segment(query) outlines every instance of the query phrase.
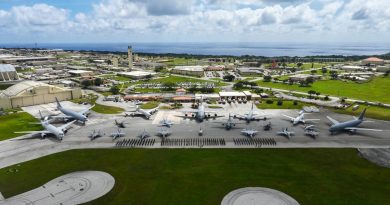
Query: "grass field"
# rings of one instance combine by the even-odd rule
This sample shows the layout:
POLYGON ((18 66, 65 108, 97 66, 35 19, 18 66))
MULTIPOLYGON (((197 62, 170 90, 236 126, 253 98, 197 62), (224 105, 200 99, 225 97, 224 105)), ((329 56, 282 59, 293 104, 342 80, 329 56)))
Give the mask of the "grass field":
POLYGON ((361 113, 364 108, 367 107, 366 117, 375 119, 386 120, 390 121, 390 108, 381 107, 377 106, 368 106, 370 107, 365 106, 366 105, 360 105, 358 109, 354 111, 352 110, 352 106, 347 109, 333 109, 331 110, 337 113, 346 114, 357 116, 361 113))
POLYGON ((379 167, 359 157, 355 149, 118 149, 114 150, 106 149, 97 150, 90 149, 69 151, 55 154, 11 167, 18 169, 18 172, 8 172, 9 168, 0 169, 0 189, 6 198, 40 186, 50 180, 66 173, 83 170, 96 170, 105 171, 114 176, 116 183, 112 191, 106 195, 88 204, 130 204, 209 205, 217 205, 228 192, 238 188, 255 186, 273 188, 286 193, 294 198, 302 205, 343 205, 347 204, 362 205, 369 205, 390 204, 390 184, 386 183, 390 177, 390 169, 379 167))
POLYGON ((260 109, 302 109, 303 106, 310 105, 305 103, 300 102, 299 101, 297 105, 294 105, 293 101, 285 100, 284 100, 282 105, 277 105, 277 99, 273 99, 273 103, 271 104, 266 103, 266 100, 264 100, 260 103, 255 106, 260 109))
POLYGON ((148 102, 139 106, 141 107, 139 108, 144 109, 152 109, 157 108, 160 103, 155 101, 150 101, 152 102, 148 102))
POLYGON ((42 126, 39 124, 29 124, 32 123, 36 123, 40 121, 29 114, 25 112, 19 112, 17 113, 11 114, 3 116, 0 116, 0 140, 3 140, 23 135, 24 134, 18 134, 13 132, 22 131, 33 131, 42 130, 42 126))
POLYGON ((118 114, 124 112, 124 109, 117 107, 103 105, 96 103, 97 96, 94 97, 84 98, 72 100, 72 102, 76 103, 85 102, 90 104, 94 104, 95 106, 90 110, 92 110, 98 113, 105 114, 118 114))
POLYGON ((365 83, 360 84, 353 82, 345 82, 337 80, 323 80, 313 83, 311 87, 301 87, 298 85, 291 85, 279 83, 266 82, 260 81, 257 82, 259 86, 269 87, 282 89, 299 91, 306 92, 310 90, 314 90, 322 94, 326 94, 343 97, 358 99, 369 101, 379 102, 386 103, 390 103, 389 91, 388 90, 390 87, 390 77, 375 77, 372 81, 365 83))

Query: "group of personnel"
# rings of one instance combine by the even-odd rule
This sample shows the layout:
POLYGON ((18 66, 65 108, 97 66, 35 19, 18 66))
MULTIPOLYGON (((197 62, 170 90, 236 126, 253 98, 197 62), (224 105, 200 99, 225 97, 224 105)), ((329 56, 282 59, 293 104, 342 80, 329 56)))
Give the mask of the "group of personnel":
POLYGON ((116 142, 116 147, 149 147, 154 145, 155 143, 155 139, 123 139, 121 140, 116 142))
POLYGON ((161 146, 178 146, 182 147, 187 146, 195 147, 212 146, 225 146, 226 144, 225 139, 221 138, 193 138, 179 139, 163 138, 161 142, 161 146))
POLYGON ((271 138, 252 138, 254 139, 246 138, 240 138, 238 139, 234 138, 233 141, 236 146, 251 146, 260 147, 264 145, 269 146, 276 146, 276 142, 275 139, 271 138))

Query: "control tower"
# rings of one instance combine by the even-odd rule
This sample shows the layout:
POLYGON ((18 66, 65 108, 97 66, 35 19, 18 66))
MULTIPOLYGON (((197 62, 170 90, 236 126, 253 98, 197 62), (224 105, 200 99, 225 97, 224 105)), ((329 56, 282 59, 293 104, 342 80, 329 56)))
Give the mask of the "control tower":
POLYGON ((132 70, 133 64, 133 59, 132 50, 132 46, 128 46, 128 58, 129 70, 132 70))

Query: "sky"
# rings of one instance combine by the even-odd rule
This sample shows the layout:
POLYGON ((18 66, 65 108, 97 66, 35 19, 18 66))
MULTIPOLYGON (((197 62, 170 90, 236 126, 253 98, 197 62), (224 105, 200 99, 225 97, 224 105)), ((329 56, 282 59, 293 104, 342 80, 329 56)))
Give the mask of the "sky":
POLYGON ((390 43, 390 0, 239 0, 0 0, 0 43, 99 43, 138 42, 341 42, 390 43))

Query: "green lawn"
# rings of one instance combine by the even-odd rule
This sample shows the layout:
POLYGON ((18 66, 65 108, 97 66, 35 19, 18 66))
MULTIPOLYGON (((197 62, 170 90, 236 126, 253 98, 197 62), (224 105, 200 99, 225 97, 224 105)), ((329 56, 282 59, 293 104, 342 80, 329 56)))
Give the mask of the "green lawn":
POLYGON ((354 115, 352 116, 357 116, 361 113, 364 108, 367 107, 367 109, 366 114, 365 116, 369 118, 384 120, 390 121, 390 108, 381 107, 377 106, 368 106, 370 107, 364 106, 366 105, 360 105, 358 109, 354 111, 352 110, 352 106, 347 109, 332 109, 332 111, 343 114, 354 115))
POLYGON ((293 104, 293 101, 285 100, 284 100, 282 105, 277 105, 277 99, 273 99, 273 103, 271 104, 266 103, 267 98, 266 100, 265 98, 262 102, 256 105, 258 109, 302 109, 302 107, 308 105, 307 103, 298 102, 298 104, 296 105, 293 104))
POLYGON ((157 107, 159 107, 157 106, 161 103, 154 101, 150 101, 152 102, 148 102, 139 106, 141 107, 139 108, 144 109, 153 109, 157 107))
POLYGON ((22 131, 33 131, 42 130, 42 126, 39 124, 29 124, 32 123, 39 123, 39 120, 35 118, 29 114, 25 112, 17 112, 19 113, 15 113, 3 116, 0 116, 0 140, 3 140, 23 135, 24 134, 18 134, 13 132, 22 131))
POLYGON ((314 90, 322 94, 326 94, 343 97, 365 100, 370 101, 378 101, 384 103, 390 103, 389 91, 390 85, 390 77, 377 77, 366 83, 345 82, 338 80, 322 80, 314 82, 311 87, 301 87, 298 85, 291 85, 279 83, 268 82, 258 81, 258 85, 261 86, 283 89, 299 91, 306 92, 310 90, 314 90))
POLYGON ((95 106, 90 110, 92 110, 98 113, 105 114, 118 114, 124 112, 124 109, 118 107, 102 105, 97 103, 96 102, 97 97, 95 96, 93 97, 84 98, 72 100, 72 102, 77 103, 85 102, 91 104, 95 104, 95 106))
POLYGON ((119 149, 113 150, 109 149, 76 150, 59 153, 0 170, 0 189, 6 198, 40 186, 50 180, 57 177, 70 172, 85 170, 94 170, 105 171, 113 175, 116 181, 113 190, 106 195, 88 204, 130 204, 209 205, 220 204, 223 197, 232 190, 244 187, 266 187, 276 189, 286 193, 294 198, 302 205, 343 205, 347 204, 360 205, 369 205, 390 204, 390 183, 386 183, 390 177, 390 169, 379 167, 361 158, 355 149, 119 149), (9 172, 9 168, 16 168, 18 172, 9 172))

